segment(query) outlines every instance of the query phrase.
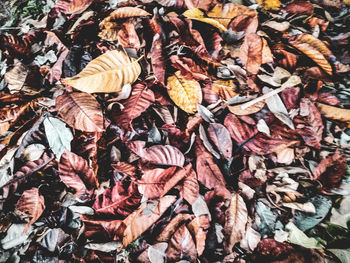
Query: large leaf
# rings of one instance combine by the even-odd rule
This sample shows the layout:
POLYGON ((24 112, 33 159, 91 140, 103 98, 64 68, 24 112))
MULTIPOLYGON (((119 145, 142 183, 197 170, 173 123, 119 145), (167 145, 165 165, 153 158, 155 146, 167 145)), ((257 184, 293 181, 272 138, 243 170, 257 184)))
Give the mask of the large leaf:
POLYGON ((83 195, 88 193, 88 190, 93 190, 96 186, 96 179, 93 170, 89 166, 86 160, 79 156, 69 151, 65 151, 62 155, 60 161, 58 165, 59 171, 59 175, 61 179, 67 186, 72 188, 76 190, 76 195, 79 197, 83 195))
POLYGON ((25 216, 28 222, 28 223, 25 228, 24 231, 26 231, 30 225, 34 223, 40 217, 43 212, 45 208, 45 201, 43 196, 39 194, 39 189, 37 188, 32 188, 32 189, 24 191, 21 196, 16 205, 16 213, 20 215, 25 216))
POLYGON ((91 94, 74 92, 64 94, 56 98, 56 107, 59 113, 66 123, 75 129, 76 129, 88 132, 100 132, 104 131, 104 120, 102 110, 99 103, 97 101, 91 94))
POLYGON ((135 141, 128 144, 129 148, 143 159, 149 162, 154 164, 163 165, 176 166, 183 167, 185 161, 184 156, 181 151, 177 148, 173 146, 169 145, 155 145, 145 149, 145 142, 139 141, 135 141))
POLYGON ((224 237, 225 235, 224 244, 224 248, 228 254, 232 253, 232 249, 234 245, 240 241, 243 237, 246 230, 246 225, 248 221, 248 214, 246 205, 242 197, 238 194, 234 192, 231 197, 230 203, 225 213, 226 215, 225 223, 224 228, 224 237))
POLYGON ((56 118, 51 117, 47 117, 43 122, 46 136, 49 143, 49 145, 52 151, 55 155, 58 160, 59 160, 62 154, 66 149, 70 152, 71 146, 70 144, 73 138, 73 135, 70 129, 66 127, 66 124, 62 121, 56 118))
POLYGON ((158 199, 160 200, 148 201, 142 203, 140 207, 126 218, 123 223, 126 227, 123 236, 123 247, 125 247, 137 238, 153 224, 160 218, 163 214, 175 201, 177 197, 168 195, 158 199))
POLYGON ((70 78, 62 79, 63 83, 71 86, 79 90, 90 93, 108 93, 119 92, 125 84, 131 84, 136 81, 137 78, 141 72, 140 66, 135 59, 131 59, 128 55, 121 51, 115 50, 112 51, 108 51, 92 61, 77 75, 70 78))
POLYGON ((146 85, 139 83, 135 85, 134 84, 130 98, 123 102, 123 108, 121 112, 117 115, 113 117, 116 123, 122 127, 126 129, 128 128, 132 120, 138 117, 155 101, 155 97, 153 91, 149 89, 146 85))
POLYGON ((303 232, 298 228, 291 222, 289 222, 285 227, 286 229, 289 233, 288 237, 288 241, 293 244, 299 245, 308 248, 323 248, 323 246, 314 238, 310 238, 303 232))
POLYGON ((176 105, 188 113, 194 113, 197 109, 197 104, 201 104, 202 100, 202 93, 200 85, 197 81, 193 80, 186 79, 182 76, 180 71, 176 71, 174 75, 169 77, 167 81, 168 88, 169 86, 168 93, 169 95, 176 105))

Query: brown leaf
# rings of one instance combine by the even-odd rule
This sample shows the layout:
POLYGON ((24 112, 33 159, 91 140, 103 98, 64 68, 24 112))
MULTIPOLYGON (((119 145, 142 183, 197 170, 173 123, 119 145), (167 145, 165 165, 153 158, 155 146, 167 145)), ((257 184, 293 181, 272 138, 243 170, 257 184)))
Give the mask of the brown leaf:
POLYGON ((150 16, 151 14, 144 10, 140 8, 134 7, 121 7, 119 8, 118 8, 111 13, 110 12, 109 16, 104 19, 100 24, 100 26, 106 26, 109 22, 114 21, 118 19, 134 17, 145 16, 150 16))
POLYGON ((137 184, 133 182, 129 182, 126 180, 118 181, 113 188, 107 188, 104 193, 98 196, 95 201, 92 207, 95 210, 96 214, 107 215, 114 215, 128 216, 139 204, 141 199, 141 195, 139 193, 137 188, 137 184))
POLYGON ((168 195, 163 197, 158 200, 150 201, 143 202, 140 207, 127 217, 123 222, 126 227, 123 236, 123 246, 124 248, 137 238, 153 224, 159 219, 162 215, 175 201, 177 197, 168 195))
MULTIPOLYGON (((184 178, 183 183, 181 190, 181 195, 188 203, 192 205, 195 202, 199 195, 199 187, 196 174, 194 170, 191 167, 190 169, 187 173, 186 177, 184 178)), ((189 166, 189 165, 185 167, 185 168, 189 166)))
POLYGON ((65 122, 75 129, 76 129, 88 132, 100 132, 104 131, 104 119, 101 107, 100 105, 94 97, 87 93, 74 92, 70 93, 66 93, 56 98, 56 107, 59 113, 65 122))
POLYGON ((104 240, 104 241, 108 240, 119 239, 119 238, 122 234, 122 230, 121 226, 122 224, 122 220, 96 220, 88 218, 84 216, 80 216, 84 224, 84 234, 87 238, 91 239, 104 240))
POLYGON ((69 151, 65 151, 62 155, 60 159, 60 163, 58 165, 60 179, 68 186, 76 190, 76 195, 79 197, 83 195, 88 194, 88 192, 96 187, 96 179, 93 170, 89 166, 86 160, 79 156, 69 151))
POLYGON ((232 154, 232 141, 230 135, 230 134, 224 125, 217 123, 210 123, 208 127, 208 133, 209 137, 218 149, 221 156, 228 160, 231 158, 232 154))
POLYGON ((339 186, 344 175, 347 169, 347 166, 345 156, 338 151, 337 150, 334 154, 324 159, 313 169, 314 179, 321 181, 321 182, 326 189, 331 189, 335 188, 339 186))
POLYGON ((240 53, 239 58, 240 58, 248 73, 253 74, 253 75, 258 73, 263 60, 262 61, 263 43, 261 37, 256 34, 251 33, 251 34, 245 36, 244 42, 243 43, 240 48, 240 53))
POLYGON ((350 110, 337 107, 331 106, 321 103, 317 103, 317 106, 321 113, 327 118, 334 120, 336 120, 349 123, 350 121, 350 110))
POLYGON ((234 245, 240 241, 243 237, 246 230, 246 226, 248 219, 248 214, 246 205, 242 197, 238 194, 234 192, 231 197, 230 203, 226 211, 226 216, 224 228, 224 247, 227 254, 232 253, 232 249, 234 245))
POLYGON ((331 66, 327 60, 328 59, 333 56, 332 52, 328 48, 322 41, 308 34, 304 33, 302 34, 296 35, 289 38, 289 43, 310 58, 329 75, 332 75, 333 71, 331 66))
POLYGON ((197 254, 196 247, 191 234, 185 225, 181 225, 175 232, 170 240, 167 250, 167 257, 169 261, 173 261, 175 262, 180 260, 183 259, 189 260, 191 262, 195 262, 197 257, 197 254))
POLYGON ((297 2, 293 2, 285 6, 284 9, 288 14, 297 15, 312 15, 314 12, 314 7, 310 2, 304 1, 299 1, 297 2))
POLYGON ((193 215, 185 214, 178 214, 169 222, 158 236, 156 239, 159 242, 168 242, 172 236, 179 227, 181 225, 187 222, 193 218, 193 215))
POLYGON ((236 115, 248 115, 253 114, 260 111, 265 105, 266 104, 265 101, 261 101, 256 103, 251 106, 247 107, 249 108, 242 109, 241 105, 234 105, 232 106, 228 105, 228 109, 231 110, 229 111, 236 115))
POLYGON ((225 188, 225 181, 223 176, 219 168, 216 163, 215 163, 211 154, 207 152, 207 151, 202 144, 201 140, 197 136, 196 140, 195 149, 197 158, 196 161, 196 169, 199 183, 200 182, 206 187, 210 189, 215 189, 216 192, 225 199, 229 197, 230 195, 229 191, 225 188))
POLYGON ((160 165, 164 165, 175 166, 183 167, 185 161, 184 156, 181 151, 177 148, 173 146, 169 145, 155 145, 145 149, 145 142, 139 141, 135 141, 128 144, 129 148, 144 160, 154 164, 160 165))
POLYGON ((268 261, 278 259, 288 254, 293 250, 292 246, 285 242, 282 243, 277 241, 272 238, 263 238, 258 244, 255 250, 254 251, 254 257, 256 260, 256 262, 262 262, 268 260, 268 261))
POLYGON ((202 255, 205 249, 207 234, 208 230, 210 226, 210 221, 207 215, 202 215, 200 216, 195 218, 190 222, 187 225, 187 226, 189 230, 195 238, 196 247, 198 255, 198 257, 202 255))
POLYGON ((93 1, 94 0, 58 0, 56 3, 55 7, 63 13, 68 14, 78 14, 84 11, 93 1))
POLYGON ((298 123, 296 127, 298 132, 302 137, 307 145, 320 149, 320 141, 322 140, 323 126, 321 115, 316 106, 308 99, 302 97, 300 104, 300 118, 297 120, 293 120, 298 123))
POLYGON ((140 116, 155 100, 153 91, 149 89, 146 85, 139 83, 133 86, 132 92, 130 98, 123 102, 124 109, 117 115, 113 116, 113 118, 117 124, 127 130, 132 120, 140 116))
POLYGON ((33 188, 23 192, 21 196, 16 205, 16 213, 20 215, 24 215, 27 219, 28 222, 24 231, 27 231, 28 227, 34 223, 40 217, 43 212, 45 208, 45 201, 43 196, 39 194, 39 189, 37 188, 33 188))
POLYGON ((124 22, 121 27, 121 30, 118 31, 117 38, 119 42, 123 48, 133 48, 137 50, 139 50, 141 46, 141 44, 138 36, 136 32, 134 24, 130 22, 124 22))

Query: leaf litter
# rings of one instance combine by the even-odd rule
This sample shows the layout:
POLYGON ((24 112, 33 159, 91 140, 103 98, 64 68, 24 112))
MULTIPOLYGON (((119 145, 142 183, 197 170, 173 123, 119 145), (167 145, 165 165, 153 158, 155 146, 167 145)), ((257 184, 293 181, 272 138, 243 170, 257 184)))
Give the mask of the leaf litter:
POLYGON ((349 203, 350 187, 350 107, 349 0, 314 1, 246 0, 241 1, 147 0, 124 1, 85 0, 5 1, 0 3, 0 131, 0 262, 304 262, 348 262, 350 257, 350 207, 349 203))

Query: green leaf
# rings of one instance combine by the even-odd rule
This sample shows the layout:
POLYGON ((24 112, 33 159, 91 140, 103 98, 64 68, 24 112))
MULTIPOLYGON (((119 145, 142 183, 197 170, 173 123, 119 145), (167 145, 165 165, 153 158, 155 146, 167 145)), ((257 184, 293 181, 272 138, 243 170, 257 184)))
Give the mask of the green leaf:
POLYGON ((44 121, 45 134, 46 134, 48 141, 50 147, 52 151, 56 156, 58 160, 59 160, 62 154, 67 148, 69 152, 71 148, 70 144, 73 138, 73 135, 71 131, 67 126, 66 128, 66 123, 56 118, 51 117, 47 117, 44 121))
POLYGON ((277 218, 277 216, 271 211, 269 207, 268 207, 262 202, 257 202, 256 209, 256 211, 258 215, 260 218, 260 225, 258 226, 258 230, 261 234, 263 236, 270 233, 273 233, 275 229, 275 225, 277 218))
POLYGON ((323 248, 323 246, 314 238, 310 238, 296 226, 291 222, 289 222, 285 227, 286 229, 289 233, 288 237, 288 241, 293 244, 299 245, 308 248, 323 248))
POLYGON ((341 263, 346 263, 350 262, 350 249, 328 249, 328 251, 329 251, 333 254, 339 259, 341 263))
POLYGON ((325 218, 329 211, 332 206, 332 201, 330 198, 320 195, 316 195, 318 196, 311 197, 308 201, 312 203, 316 209, 316 213, 308 213, 300 211, 296 211, 294 216, 293 221, 298 228, 303 231, 309 230, 318 224, 325 218))

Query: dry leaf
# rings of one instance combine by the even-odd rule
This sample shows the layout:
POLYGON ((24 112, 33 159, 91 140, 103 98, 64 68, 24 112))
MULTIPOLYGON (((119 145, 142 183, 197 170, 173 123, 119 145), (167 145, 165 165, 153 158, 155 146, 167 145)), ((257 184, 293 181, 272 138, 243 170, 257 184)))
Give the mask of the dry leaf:
POLYGON ((200 85, 197 81, 185 79, 178 70, 174 75, 169 77, 167 81, 169 89, 168 88, 168 93, 170 97, 174 102, 178 106, 183 110, 188 113, 193 114, 197 109, 197 104, 201 104, 202 100, 202 93, 200 85))
POLYGON ((327 118, 334 120, 336 120, 349 123, 350 121, 350 111, 349 109, 345 109, 332 106, 321 103, 317 103, 317 106, 321 113, 327 118))
POLYGON ((244 41, 240 48, 240 53, 239 58, 240 58, 248 73, 253 74, 253 75, 258 73, 263 60, 262 61, 263 43, 261 37, 256 34, 251 33, 245 37, 244 41))
POLYGON ((75 129, 76 129, 88 132, 100 132, 104 131, 104 119, 101 107, 95 98, 91 94, 74 92, 72 93, 66 93, 56 98, 56 107, 59 113, 65 122, 75 129))
POLYGON ((198 8, 194 8, 184 12, 183 15, 188 18, 199 21, 205 23, 209 24, 217 28, 222 31, 226 31, 228 29, 219 22, 217 20, 205 17, 203 12, 199 9, 198 8))
POLYGON ((131 84, 136 81, 137 78, 141 72, 140 66, 136 60, 128 57, 128 55, 121 51, 115 50, 111 51, 108 51, 92 61, 76 76, 69 78, 62 79, 63 83, 71 86, 79 90, 90 93, 108 93, 119 92, 125 84, 131 84))

